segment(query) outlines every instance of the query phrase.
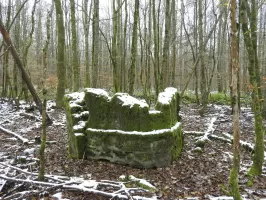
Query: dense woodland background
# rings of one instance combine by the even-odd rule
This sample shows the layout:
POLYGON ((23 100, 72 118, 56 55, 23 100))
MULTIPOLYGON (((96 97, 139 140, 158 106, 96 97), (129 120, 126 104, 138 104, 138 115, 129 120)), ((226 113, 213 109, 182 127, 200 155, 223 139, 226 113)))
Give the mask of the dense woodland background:
MULTIPOLYGON (((219 1, 211 0, 198 1, 188 0, 168 0, 164 1, 146 0, 111 0, 107 1, 87 0, 52 1, 24 0, 2 0, 0 4, 0 17, 9 33, 14 45, 18 52, 35 86, 40 89, 42 83, 43 53, 44 44, 48 41, 47 58, 47 66, 48 74, 45 80, 50 94, 54 93, 59 79, 65 75, 57 75, 57 60, 63 59, 63 70, 66 75, 65 87, 70 91, 76 91, 81 88, 88 87, 98 87, 116 91, 128 92, 137 94, 142 92, 148 98, 152 93, 157 93, 167 86, 174 86, 181 90, 188 89, 195 91, 196 95, 208 93, 214 90, 225 92, 229 91, 230 61, 230 35, 229 2, 224 0, 219 1), (63 24, 57 32, 57 17, 62 16, 63 24), (61 28, 64 38, 60 38, 64 45, 58 42, 58 35, 61 28), (62 9, 62 14, 57 14, 55 3, 62 9)), ((0 62, 1 84, 1 96, 22 97, 23 86, 21 77, 11 56, 7 51, 9 47, 2 42, 0 48, 1 56, 0 62)), ((261 68, 261 80, 266 72, 266 28, 266 5, 260 0, 257 3, 257 43, 258 57, 261 68)), ((244 43, 243 34, 239 34, 240 82, 241 91, 246 93, 251 92, 248 75, 248 58, 244 43)), ((197 102, 202 101, 197 95, 197 102)))
MULTIPOLYGON (((43 128, 42 144, 40 156, 44 156, 46 123, 45 119, 50 117, 46 114, 46 98, 56 99, 56 107, 63 107, 63 98, 65 93, 74 92, 86 87, 103 88, 115 92, 125 92, 145 98, 149 104, 164 88, 171 86, 179 88, 181 97, 192 93, 196 103, 201 106, 199 113, 202 118, 206 111, 208 101, 213 90, 225 97, 230 96, 233 116, 233 166, 229 177, 230 193, 236 199, 241 199, 238 189, 238 174, 240 166, 240 151, 239 146, 240 134, 239 109, 244 98, 249 99, 249 104, 254 115, 254 125, 255 141, 252 165, 247 173, 250 177, 251 184, 254 176, 261 175, 263 171, 265 133, 263 120, 266 116, 266 46, 266 4, 264 0, 198 0, 111 0, 107 1, 91 0, 45 0, 1 0, 0 5, 0 31, 2 35, 0 39, 0 96, 18 100, 22 99, 31 100, 30 93, 40 112, 42 112, 43 128), (41 91, 44 102, 39 98, 41 91)), ((40 172, 43 179, 44 163, 41 163, 40 172)))

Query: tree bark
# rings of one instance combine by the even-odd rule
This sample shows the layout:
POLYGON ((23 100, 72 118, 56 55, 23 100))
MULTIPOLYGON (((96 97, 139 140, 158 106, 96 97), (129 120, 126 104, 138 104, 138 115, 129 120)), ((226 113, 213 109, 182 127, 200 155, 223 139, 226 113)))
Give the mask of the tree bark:
MULTIPOLYGON (((251 25, 252 23, 256 23, 253 18, 250 17, 250 28, 248 24, 248 14, 251 13, 246 10, 249 10, 247 0, 241 1, 241 11, 240 9, 241 16, 242 32, 243 30, 244 40, 245 46, 248 53, 248 57, 249 63, 248 68, 250 79, 250 86, 252 90, 252 105, 254 113, 255 119, 255 145, 254 149, 253 162, 251 168, 248 173, 250 176, 259 175, 262 173, 262 168, 264 160, 264 129, 262 121, 262 116, 261 101, 258 88, 259 86, 256 70, 258 64, 257 53, 255 52, 256 48, 253 46, 257 44, 253 40, 257 39, 250 34, 250 30, 252 31, 256 31, 255 25, 251 25)), ((254 4, 256 3, 255 0, 252 0, 251 3, 254 4)))
POLYGON ((57 75, 58 81, 56 99, 56 106, 59 107, 63 107, 63 100, 65 92, 65 81, 66 77, 65 58, 65 29, 64 25, 62 8, 60 0, 54 0, 55 4, 56 12, 57 35, 57 75))
POLYGON ((152 9, 153 27, 153 31, 154 41, 153 39, 154 47, 154 71, 155 89, 156 95, 157 97, 159 93, 162 88, 161 87, 161 76, 159 64, 160 59, 159 54, 159 33, 158 26, 156 18, 156 7, 155 0, 152 0, 152 9))
POLYGON ((166 0, 165 3, 165 19, 164 36, 164 41, 163 52, 162 65, 163 79, 162 84, 162 88, 167 88, 165 87, 169 86, 169 48, 170 36, 169 32, 171 31, 170 20, 170 0, 166 0))
POLYGON ((134 15, 133 32, 132 38, 131 55, 131 62, 129 72, 129 94, 131 94, 132 95, 134 91, 135 78, 136 74, 136 64, 137 48, 138 40, 137 36, 137 32, 139 17, 139 0, 135 0, 135 8, 134 15))
POLYGON ((232 89, 233 121, 233 133, 234 137, 233 144, 233 165, 230 174, 229 182, 231 193, 235 200, 240 200, 241 198, 239 191, 238 178, 238 174, 240 166, 240 155, 239 142, 240 138, 239 121, 239 112, 238 97, 239 91, 238 93, 239 87, 238 88, 239 69, 240 71, 239 63, 238 48, 237 35, 236 14, 236 0, 231 0, 231 32, 230 36, 231 40, 231 58, 232 80, 232 89))
POLYGON ((73 64, 74 82, 74 88, 73 86, 74 91, 78 91, 79 90, 80 82, 80 71, 79 60, 78 55, 79 57, 78 46, 77 34, 76 25, 76 21, 75 6, 75 2, 74 0, 70 0, 71 16, 71 26, 72 44, 72 52, 73 58, 72 62, 73 64))
POLYGON ((93 33, 92 48, 92 87, 97 87, 98 78, 99 64, 99 0, 94 0, 93 20, 93 25, 92 29, 93 33))

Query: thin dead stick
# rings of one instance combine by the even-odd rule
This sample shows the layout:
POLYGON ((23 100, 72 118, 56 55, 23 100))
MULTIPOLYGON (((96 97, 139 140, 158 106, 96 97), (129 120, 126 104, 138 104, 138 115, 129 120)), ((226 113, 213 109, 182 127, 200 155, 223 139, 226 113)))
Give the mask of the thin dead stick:
MULTIPOLYGON (((29 180, 25 180, 13 178, 3 175, 0 175, 0 178, 8 181, 16 182, 27 183, 40 185, 45 186, 56 186, 61 185, 59 184, 44 182, 29 180)), ((64 184, 66 184, 65 182, 64 184)))
POLYGON ((1 199, 8 200, 15 200, 22 199, 20 198, 26 194, 29 194, 33 192, 35 192, 35 190, 30 190, 28 191, 19 192, 9 195, 10 196, 6 195, 2 197, 4 198, 1 199))
MULTIPOLYGON (((76 182, 69 182, 58 184, 51 183, 45 182, 35 181, 31 180, 27 180, 17 179, 5 176, 6 175, 0 175, 0 179, 3 179, 9 181, 15 182, 19 182, 33 184, 44 186, 57 187, 61 186, 62 188, 63 189, 70 190, 68 189, 72 190, 72 189, 85 192, 89 192, 95 194, 97 194, 109 197, 117 197, 120 199, 128 199, 128 196, 126 195, 118 194, 102 191, 92 188, 88 188, 81 184, 77 184, 76 182)), ((151 200, 152 198, 143 197, 137 196, 132 196, 133 199, 151 200)))
MULTIPOLYGON (((0 162, 0 165, 4 165, 3 166, 11 168, 23 173, 29 175, 38 176, 38 173, 32 173, 21 169, 17 167, 13 166, 0 162)), ((65 181, 55 178, 53 177, 55 176, 49 175, 45 175, 44 177, 49 179, 63 183, 64 182, 65 184, 65 181)))
POLYGON ((1 126, 0 125, 0 130, 4 132, 12 135, 22 141, 24 144, 29 142, 29 140, 23 137, 16 133, 4 128, 1 126))

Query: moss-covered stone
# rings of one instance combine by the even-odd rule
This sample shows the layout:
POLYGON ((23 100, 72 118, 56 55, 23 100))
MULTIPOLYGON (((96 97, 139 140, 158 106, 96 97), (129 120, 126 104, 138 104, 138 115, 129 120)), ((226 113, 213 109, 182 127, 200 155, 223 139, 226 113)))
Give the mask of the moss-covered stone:
POLYGON ((74 93, 65 95, 64 100, 64 105, 66 113, 67 122, 68 138, 68 146, 69 156, 73 158, 82 158, 85 148, 81 141, 85 138, 84 134, 86 125, 85 123, 88 119, 89 115, 89 112, 84 109, 86 109, 84 99, 84 92, 76 92, 74 93))
POLYGON ((73 147, 71 149, 72 151, 70 155, 73 158, 81 158, 85 157, 86 149, 86 136, 82 133, 75 133, 73 134, 72 143, 71 141, 72 145, 74 143, 73 147))
POLYGON ((180 98, 176 88, 173 88, 169 87, 171 88, 166 88, 165 91, 160 93, 155 107, 157 111, 158 110, 161 111, 163 115, 161 118, 163 124, 167 124, 171 126, 173 126, 174 125, 176 121, 180 121, 181 119, 181 117, 179 115, 180 108, 179 104, 180 98))
POLYGON ((107 92, 101 89, 98 89, 88 88, 86 89, 85 90, 85 95, 84 100, 86 108, 90 113, 90 115, 88 119, 88 127, 95 128, 99 128, 108 129, 111 121, 112 120, 110 114, 110 98, 107 92))
POLYGON ((183 136, 181 128, 181 125, 178 121, 175 126, 169 129, 165 129, 161 130, 146 132, 136 132, 116 130, 103 130, 88 128, 86 132, 87 138, 89 138, 87 142, 87 156, 92 159, 103 159, 118 163, 131 165, 137 167, 144 168, 161 167, 166 166, 171 164, 173 160, 177 158, 180 154, 183 147, 183 136))
POLYGON ((140 131, 146 128, 143 127, 147 127, 149 113, 148 112, 149 108, 147 103, 139 100, 131 96, 126 93, 117 93, 112 97, 111 104, 111 108, 113 123, 111 128, 128 131, 140 131))
POLYGON ((104 159, 113 162, 120 163, 142 168, 158 167, 167 166, 180 155, 183 147, 183 135, 180 122, 179 111, 179 96, 176 88, 168 88, 162 93, 160 93, 156 106, 156 110, 151 111, 145 101, 139 100, 125 93, 118 93, 111 97, 106 91, 99 89, 87 88, 83 92, 66 95, 64 99, 67 119, 68 139, 69 147, 69 156, 75 158, 81 158, 85 157, 95 159, 104 159))

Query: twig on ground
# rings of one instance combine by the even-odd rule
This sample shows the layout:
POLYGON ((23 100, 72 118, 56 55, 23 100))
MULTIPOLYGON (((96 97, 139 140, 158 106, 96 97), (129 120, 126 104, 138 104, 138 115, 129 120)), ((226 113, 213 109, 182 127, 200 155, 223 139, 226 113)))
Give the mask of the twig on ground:
MULTIPOLYGON (((13 166, 0 162, 0 165, 2 165, 16 170, 25 174, 33 176, 38 176, 38 173, 34 173, 26 171, 17 167, 13 166)), ((45 175, 45 178, 53 180, 58 182, 65 183, 65 181, 57 178, 54 177, 56 176, 50 175, 45 175)))
POLYGON ((215 117, 211 118, 210 123, 206 131, 203 136, 201 136, 198 140, 197 138, 196 145, 201 147, 205 145, 205 144, 209 139, 208 137, 215 131, 214 124, 214 123, 217 119, 216 115, 215 117))
POLYGON ((26 144, 30 141, 29 140, 23 137, 16 133, 4 128, 1 126, 0 125, 0 130, 8 134, 10 134, 22 141, 25 145, 26 144))
POLYGON ((39 119, 35 116, 30 114, 24 113, 20 113, 19 115, 27 118, 27 119, 39 121, 41 120, 39 119))
POLYGON ((14 199, 15 195, 14 197, 15 194, 12 194, 13 192, 17 190, 23 186, 24 186, 24 183, 20 183, 22 184, 17 185, 15 188, 11 189, 8 193, 3 196, 3 199, 14 199), (11 193, 12 195, 9 197, 9 196, 11 193))
POLYGON ((30 190, 28 191, 18 192, 13 194, 9 196, 4 196, 4 199, 7 200, 14 200, 23 199, 23 196, 26 194, 31 194, 31 193, 36 191, 34 190, 30 190))
MULTIPOLYGON (((91 184, 85 183, 85 180, 79 183, 71 181, 66 182, 59 184, 55 183, 43 182, 31 180, 25 180, 13 178, 4 175, 0 175, 0 179, 3 179, 9 181, 22 183, 26 183, 38 185, 45 187, 49 187, 48 190, 52 190, 54 188, 61 188, 67 190, 75 190, 92 193, 98 195, 106 196, 107 197, 114 198, 116 197, 120 199, 132 199, 139 200, 137 199, 147 200, 151 200, 155 198, 153 198, 138 196, 133 196, 128 192, 133 189, 131 188, 126 188, 126 186, 121 182, 117 182, 116 184, 112 183, 103 182, 99 182, 92 180, 87 181, 87 182, 91 182, 91 184), (96 186, 101 185, 109 186, 114 187, 119 187, 121 192, 124 191, 126 195, 122 194, 117 194, 117 192, 110 192, 102 191, 93 186, 94 183, 96 186)), ((22 196, 21 196, 17 199, 21 199, 26 197, 22 196)), ((38 190, 37 194, 41 193, 38 190)))

